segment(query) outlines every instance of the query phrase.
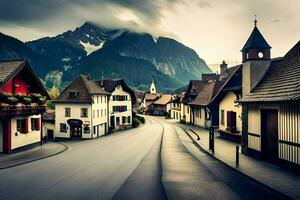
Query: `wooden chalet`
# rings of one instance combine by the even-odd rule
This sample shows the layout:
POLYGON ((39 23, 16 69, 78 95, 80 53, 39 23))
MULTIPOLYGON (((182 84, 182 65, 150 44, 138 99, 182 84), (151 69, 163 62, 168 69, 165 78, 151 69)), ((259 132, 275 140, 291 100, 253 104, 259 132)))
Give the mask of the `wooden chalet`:
POLYGON ((11 61, 1 61, 0 64, 0 152, 9 153, 28 146, 41 143, 42 135, 41 115, 46 111, 45 101, 50 98, 50 97, 37 76, 32 69, 26 60, 15 60, 11 61))

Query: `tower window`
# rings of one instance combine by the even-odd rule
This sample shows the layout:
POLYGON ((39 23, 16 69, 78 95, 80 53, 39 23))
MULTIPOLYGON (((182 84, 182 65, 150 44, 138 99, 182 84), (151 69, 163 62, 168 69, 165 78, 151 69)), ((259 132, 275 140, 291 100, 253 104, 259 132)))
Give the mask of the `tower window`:
POLYGON ((264 56, 265 55, 261 52, 258 52, 258 56, 259 58, 263 58, 264 56))

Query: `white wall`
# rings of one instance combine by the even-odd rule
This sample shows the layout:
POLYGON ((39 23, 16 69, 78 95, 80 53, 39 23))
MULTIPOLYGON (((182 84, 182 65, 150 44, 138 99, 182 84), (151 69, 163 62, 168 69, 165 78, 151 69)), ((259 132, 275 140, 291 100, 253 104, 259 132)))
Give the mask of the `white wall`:
POLYGON ((186 123, 190 123, 191 121, 190 122, 191 117, 190 119, 191 110, 189 105, 184 105, 182 102, 181 105, 181 118, 183 121, 185 115, 185 119, 186 123))
POLYGON ((41 115, 33 115, 35 116, 25 117, 17 117, 11 118, 11 150, 28 145, 35 143, 40 142, 41 136, 41 132, 40 130, 36 131, 32 131, 31 128, 31 118, 39 118, 41 124, 41 115), (17 119, 26 119, 24 118, 28 118, 28 133, 24 134, 22 133, 16 134, 17 132, 17 119))
MULTIPOLYGON (((54 137, 63 138, 70 138, 70 128, 67 122, 67 120, 72 119, 78 119, 84 122, 83 123, 83 124, 87 123, 91 124, 91 114, 92 116, 91 107, 92 107, 91 104, 83 104, 65 103, 57 103, 59 104, 55 104, 55 115, 56 119, 55 122, 55 126, 54 137), (88 117, 86 118, 82 118, 81 115, 81 108, 87 108, 88 110, 88 117), (67 131, 66 133, 62 132, 60 132, 60 123, 65 123, 67 126, 67 131), (71 113, 70 117, 65 117, 65 108, 71 108, 71 113)), ((82 133, 83 138, 91 138, 91 134, 86 134, 82 133)))
POLYGON ((226 130, 227 126, 227 111, 231 111, 236 112, 236 125, 237 131, 242 131, 242 119, 241 121, 242 106, 240 105, 236 106, 237 104, 233 102, 236 100, 236 96, 232 91, 228 92, 227 93, 222 100, 219 105, 219 129, 224 130, 226 130), (221 110, 224 110, 224 124, 221 124, 221 110))
POLYGON ((206 115, 205 108, 203 107, 198 106, 194 108, 194 113, 195 111, 194 116, 195 116, 194 120, 195 118, 194 124, 201 127, 206 128, 207 128, 206 120, 206 116, 204 115, 206 115))
POLYGON ((108 120, 108 103, 107 99, 108 99, 106 95, 93 95, 92 98, 94 102, 93 104, 85 104, 63 103, 59 103, 55 105, 55 117, 56 115, 55 126, 54 137, 63 138, 71 138, 70 131, 70 127, 67 122, 67 120, 72 119, 77 119, 83 121, 82 132, 82 138, 86 139, 104 135, 107 130, 108 120), (67 133, 60 132, 60 123, 64 123, 67 124, 67 133), (88 108, 88 115, 86 118, 81 116, 81 108, 88 108), (85 124, 89 124, 90 128, 90 133, 84 133, 83 128, 85 124), (65 108, 71 108, 71 113, 70 117, 65 117, 65 108), (97 126, 96 130, 99 129, 99 134, 94 133, 94 126, 97 126), (102 111, 102 117, 101 114, 101 109, 102 111), (100 100, 102 96, 102 101, 100 100), (99 116, 97 115, 99 111, 99 116))
POLYGON ((108 96, 102 95, 94 95, 93 98, 94 102, 92 105, 92 121, 91 130, 93 133, 93 137, 101 136, 106 134, 106 133, 108 129, 108 96), (96 132, 95 131, 94 133, 94 126, 97 126, 98 132, 98 136, 96 132), (99 112, 99 116, 98 114, 99 112), (95 113, 95 117, 94 115, 95 113))
MULTIPOLYGON (((120 125, 122 125, 131 126, 132 122, 132 102, 130 94, 123 90, 124 89, 120 86, 119 86, 115 88, 110 97, 109 104, 109 121, 111 116, 115 116, 115 126, 116 124, 116 117, 119 117, 120 119, 120 125), (115 95, 126 95, 127 97, 127 101, 113 101, 113 96, 115 95), (113 112, 113 106, 127 106, 127 111, 123 112, 113 112), (122 124, 122 117, 125 116, 126 118, 126 123, 124 124, 122 124), (130 116, 130 123, 127 122, 128 116, 130 116)), ((111 122, 109 122, 109 124, 111 127, 111 122)), ((116 129, 120 128, 116 126, 116 129)))

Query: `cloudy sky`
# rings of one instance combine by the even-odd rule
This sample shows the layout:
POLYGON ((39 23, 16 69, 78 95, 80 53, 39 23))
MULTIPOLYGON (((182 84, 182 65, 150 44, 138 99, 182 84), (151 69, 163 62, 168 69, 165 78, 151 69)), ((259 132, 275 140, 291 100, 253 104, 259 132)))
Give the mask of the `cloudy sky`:
POLYGON ((273 57, 282 55, 298 41, 300 40, 300 0, 0 0, 0 32, 14 36, 21 40, 26 41, 36 39, 45 36, 53 36, 68 29, 73 29, 87 21, 91 21, 99 24, 103 26, 116 27, 128 27, 137 31, 142 31, 149 32, 157 36, 161 35, 173 37, 190 47, 196 50, 200 57, 204 58, 206 62, 212 66, 217 63, 220 63, 223 59, 227 60, 231 64, 235 64, 241 61, 240 49, 241 49, 253 28, 253 21, 255 13, 258 18, 258 26, 261 31, 269 43, 273 47, 272 51, 273 57))

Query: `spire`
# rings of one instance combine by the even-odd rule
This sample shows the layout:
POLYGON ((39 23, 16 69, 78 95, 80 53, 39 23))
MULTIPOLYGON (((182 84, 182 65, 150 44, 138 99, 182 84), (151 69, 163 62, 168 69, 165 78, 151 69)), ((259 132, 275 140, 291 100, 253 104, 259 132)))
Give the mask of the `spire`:
POLYGON ((255 17, 254 24, 255 25, 253 30, 247 41, 242 49, 242 51, 246 51, 245 50, 257 48, 258 49, 271 49, 271 47, 267 42, 257 27, 257 20, 255 17))
POLYGON ((253 16, 255 17, 254 24, 255 28, 257 25, 257 21, 258 23, 257 19, 257 15, 253 16))

